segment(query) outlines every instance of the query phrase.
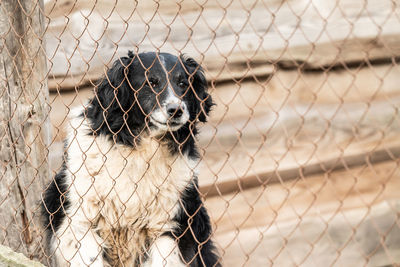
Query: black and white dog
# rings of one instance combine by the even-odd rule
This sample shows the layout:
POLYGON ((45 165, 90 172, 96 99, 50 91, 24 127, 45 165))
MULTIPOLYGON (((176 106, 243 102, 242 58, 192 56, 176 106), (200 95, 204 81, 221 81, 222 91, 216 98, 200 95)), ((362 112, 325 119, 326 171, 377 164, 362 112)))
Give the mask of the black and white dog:
POLYGON ((218 254, 210 238, 212 233, 209 217, 200 198, 195 168, 199 161, 199 154, 195 142, 197 131, 196 126, 199 121, 205 122, 213 104, 202 69, 193 59, 182 56, 178 57, 165 53, 148 53, 134 54, 130 52, 128 56, 118 59, 95 89, 95 95, 84 108, 73 111, 70 119, 63 167, 44 194, 43 209, 50 250, 54 254, 55 266, 220 266, 218 254))

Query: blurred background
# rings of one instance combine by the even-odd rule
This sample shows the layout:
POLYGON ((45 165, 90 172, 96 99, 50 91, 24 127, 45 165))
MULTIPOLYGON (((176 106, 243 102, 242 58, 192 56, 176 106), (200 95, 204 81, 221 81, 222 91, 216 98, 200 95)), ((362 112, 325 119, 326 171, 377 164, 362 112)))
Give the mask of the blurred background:
MULTIPOLYGON (((84 104, 93 94, 93 87, 114 60, 131 50, 135 52, 157 51, 189 55, 202 65, 209 83, 209 89, 216 103, 208 123, 202 126, 198 142, 201 148, 200 190, 212 218, 215 239, 225 266, 397 266, 400 262, 400 75, 400 1, 396 0, 199 0, 164 1, 45 0, 42 7, 37 2, 27 14, 41 14, 42 33, 33 36, 41 43, 38 51, 44 54, 47 69, 40 80, 42 92, 48 88, 49 96, 44 93, 44 121, 49 124, 43 164, 48 164, 52 176, 60 168, 67 118, 71 108, 84 104)), ((43 245, 31 241, 27 246, 27 231, 38 232, 36 224, 29 228, 37 216, 37 206, 33 205, 27 224, 21 224, 18 215, 0 227, 0 242, 44 262, 43 245), (19 237, 12 242, 8 231, 14 223, 19 237)), ((31 194, 31 186, 39 177, 35 178, 22 187, 21 194, 31 194)), ((11 195, 4 193, 0 208, 4 210, 11 195)), ((40 180, 40 189, 44 189, 51 179, 40 180)), ((24 207, 18 203, 12 212, 19 214, 24 207)), ((0 73, 3 82, 9 77, 0 73)), ((8 183, 7 192, 14 183, 8 183)))

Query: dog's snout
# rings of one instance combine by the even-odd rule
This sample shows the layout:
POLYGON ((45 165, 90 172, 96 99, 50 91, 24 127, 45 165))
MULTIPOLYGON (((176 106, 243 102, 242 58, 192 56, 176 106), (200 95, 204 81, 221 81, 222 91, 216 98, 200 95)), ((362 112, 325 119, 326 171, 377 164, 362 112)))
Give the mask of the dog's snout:
POLYGON ((167 112, 170 117, 177 118, 181 117, 183 113, 182 107, 179 104, 173 103, 169 104, 168 104, 166 108, 167 112))

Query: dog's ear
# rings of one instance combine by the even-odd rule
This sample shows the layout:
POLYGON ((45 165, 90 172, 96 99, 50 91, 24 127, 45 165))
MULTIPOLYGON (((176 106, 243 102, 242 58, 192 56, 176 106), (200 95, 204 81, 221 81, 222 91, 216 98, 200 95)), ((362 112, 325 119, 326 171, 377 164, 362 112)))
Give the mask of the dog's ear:
POLYGON ((99 83, 95 88, 95 95, 91 100, 89 108, 85 111, 85 115, 89 117, 92 123, 92 129, 97 132, 103 129, 105 131, 118 132, 123 124, 123 120, 122 116, 112 116, 115 114, 125 114, 132 104, 130 99, 133 99, 134 92, 130 87, 128 79, 129 75, 129 70, 132 66, 132 59, 128 57, 122 57, 115 61, 111 68, 109 68, 99 83))
POLYGON ((125 100, 130 98, 133 93, 130 85, 129 76, 129 71, 131 67, 132 63, 132 57, 121 57, 113 63, 112 67, 108 69, 106 73, 100 83, 96 88, 96 94, 100 102, 104 109, 125 109, 128 103, 125 103, 125 100))
POLYGON ((211 95, 206 92, 204 92, 203 99, 201 106, 202 107, 199 116, 199 120, 202 122, 206 122, 207 120, 208 115, 211 110, 212 106, 216 105, 215 104, 212 99, 211 95))
POLYGON ((131 83, 134 66, 134 55, 117 59, 112 66, 107 71, 100 82, 95 88, 95 95, 91 100, 89 105, 84 114, 89 119, 93 133, 98 134, 103 134, 111 136, 117 142, 128 145, 135 146, 139 136, 140 128, 129 128, 136 121, 142 121, 143 114, 137 111, 133 107, 135 104, 135 96, 136 92, 131 83))
POLYGON ((207 81, 205 77, 204 72, 201 66, 192 58, 183 55, 180 57, 185 69, 188 74, 190 78, 192 86, 195 92, 196 97, 200 103, 200 109, 198 112, 198 119, 202 122, 207 122, 207 117, 214 103, 211 96, 207 91, 208 87, 207 81))
POLYGON ((128 51, 128 56, 129 58, 133 58, 137 56, 136 55, 133 51, 129 50, 128 51))

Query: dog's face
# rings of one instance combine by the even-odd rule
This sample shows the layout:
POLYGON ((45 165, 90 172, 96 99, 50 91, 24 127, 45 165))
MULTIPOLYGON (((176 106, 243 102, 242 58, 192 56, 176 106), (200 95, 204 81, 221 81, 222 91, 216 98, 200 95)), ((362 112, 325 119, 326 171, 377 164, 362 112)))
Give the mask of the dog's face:
POLYGON ((196 73, 201 71, 197 65, 197 71, 185 65, 184 58, 180 59, 172 55, 163 53, 159 54, 151 53, 145 53, 133 57, 133 63, 132 74, 130 78, 133 87, 137 92, 138 104, 149 121, 153 129, 160 131, 176 131, 184 125, 191 119, 196 119, 190 116, 190 109, 201 112, 201 97, 204 98, 206 84, 204 78, 200 77, 200 88, 195 88, 192 81, 202 74, 196 73), (196 98, 196 93, 200 93, 202 96, 196 98))
MULTIPOLYGON (((148 129, 151 134, 160 134, 168 132, 174 132, 186 127, 194 126, 197 121, 205 121, 213 103, 211 97, 207 92, 207 83, 202 70, 198 63, 191 58, 179 57, 166 53, 145 53, 137 54, 129 53, 129 57, 122 57, 116 61, 96 90, 96 99, 102 109, 102 116, 97 119, 103 119, 103 123, 97 123, 99 128, 105 125, 112 134, 119 134, 124 130, 134 135, 135 129, 148 129)), ((95 122, 92 128, 97 129, 95 122)))

